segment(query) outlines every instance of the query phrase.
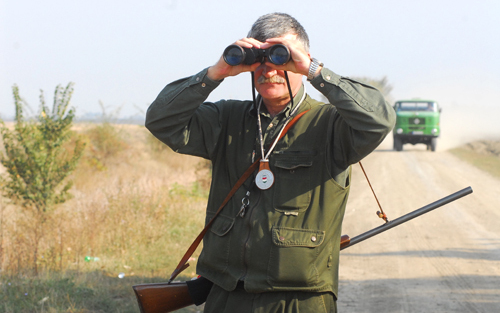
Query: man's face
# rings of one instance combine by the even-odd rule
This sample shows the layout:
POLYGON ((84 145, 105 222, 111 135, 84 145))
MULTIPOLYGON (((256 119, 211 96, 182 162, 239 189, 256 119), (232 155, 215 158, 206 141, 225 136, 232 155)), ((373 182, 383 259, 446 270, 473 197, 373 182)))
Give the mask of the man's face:
MULTIPOLYGON (((274 69, 263 63, 255 71, 254 76, 256 89, 263 99, 266 105, 282 104, 291 101, 286 83, 284 71, 274 69)), ((302 79, 303 75, 291 72, 287 72, 292 92, 295 96, 302 84, 302 79)), ((289 39, 296 39, 296 34, 289 34, 282 37, 289 39)))

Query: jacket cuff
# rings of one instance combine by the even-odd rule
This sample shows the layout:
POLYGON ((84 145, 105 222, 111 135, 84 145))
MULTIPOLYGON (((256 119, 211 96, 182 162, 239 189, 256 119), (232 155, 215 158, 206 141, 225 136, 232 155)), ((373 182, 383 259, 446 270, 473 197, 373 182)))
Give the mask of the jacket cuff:
POLYGON ((198 73, 190 77, 189 82, 189 86, 195 91, 201 95, 208 97, 211 92, 220 85, 220 84, 223 80, 219 81, 215 81, 209 78, 207 75, 208 68, 205 68, 205 69, 198 73))
POLYGON ((340 82, 341 76, 335 73, 327 68, 323 67, 320 72, 320 75, 317 76, 310 81, 311 84, 319 91, 323 94, 326 95, 336 87, 338 86, 340 82))

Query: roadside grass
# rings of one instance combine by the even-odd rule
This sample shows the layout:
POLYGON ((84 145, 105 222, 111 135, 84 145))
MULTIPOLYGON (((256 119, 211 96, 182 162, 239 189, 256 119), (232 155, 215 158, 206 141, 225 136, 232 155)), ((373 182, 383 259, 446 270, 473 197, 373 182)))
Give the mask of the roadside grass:
POLYGON ((482 170, 487 172, 496 177, 500 178, 500 157, 496 155, 492 154, 479 153, 471 149, 466 146, 462 146, 450 150, 451 153, 463 160, 469 163, 482 170))
MULTIPOLYGON (((61 312, 100 312, 98 313, 119 312, 126 313, 139 312, 138 304, 131 286, 138 284, 147 283, 166 282, 164 277, 125 277, 121 279, 114 276, 109 276, 106 272, 100 271, 78 273, 74 272, 59 273, 61 272, 46 273, 35 278, 31 277, 12 277, 4 276, 0 277, 0 312, 11 313, 19 313, 46 312, 50 313, 61 312)), ((177 312, 188 313, 201 312, 204 306, 197 307, 193 305, 177 312)))

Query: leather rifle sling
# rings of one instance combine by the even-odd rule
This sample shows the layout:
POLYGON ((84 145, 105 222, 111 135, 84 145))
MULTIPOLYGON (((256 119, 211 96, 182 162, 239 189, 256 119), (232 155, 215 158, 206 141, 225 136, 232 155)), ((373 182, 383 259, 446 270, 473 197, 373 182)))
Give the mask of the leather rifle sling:
POLYGON ((366 179, 371 190, 380 209, 380 211, 377 211, 377 216, 382 219, 387 223, 389 222, 388 218, 383 209, 373 188, 366 172, 360 160, 359 162, 358 162, 366 179))
MULTIPOLYGON (((207 223, 203 229, 188 249, 180 261, 178 265, 171 275, 168 283, 170 283, 184 270, 190 265, 187 262, 192 255, 195 251, 201 242, 204 236, 218 215, 224 207, 236 192, 241 186, 251 175, 258 167, 260 161, 260 157, 250 166, 238 180, 233 187, 226 197, 221 205, 211 220, 207 223)), ((280 137, 275 139, 277 141, 281 139, 285 134, 308 110, 306 110, 297 115, 287 124, 282 133, 280 137)))

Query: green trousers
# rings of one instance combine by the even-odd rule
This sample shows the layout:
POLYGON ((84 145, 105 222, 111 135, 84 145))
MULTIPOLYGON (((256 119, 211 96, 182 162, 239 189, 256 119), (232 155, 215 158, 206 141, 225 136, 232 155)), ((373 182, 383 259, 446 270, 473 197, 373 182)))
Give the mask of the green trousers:
POLYGON ((205 304, 204 313, 337 313, 336 301, 334 295, 328 292, 323 293, 311 292, 293 292, 295 291, 283 292, 251 293, 246 292, 243 287, 239 285, 235 290, 229 292, 221 288, 214 284, 205 304))

